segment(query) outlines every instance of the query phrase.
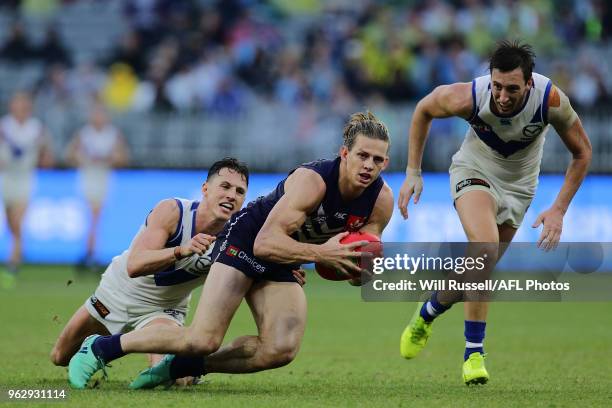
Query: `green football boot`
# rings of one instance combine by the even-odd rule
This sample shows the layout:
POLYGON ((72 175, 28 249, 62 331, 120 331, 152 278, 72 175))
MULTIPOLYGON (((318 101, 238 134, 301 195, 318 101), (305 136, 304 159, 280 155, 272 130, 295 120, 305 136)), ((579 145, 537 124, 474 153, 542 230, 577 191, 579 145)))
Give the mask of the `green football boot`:
POLYGON ((100 335, 91 335, 86 338, 82 344, 80 349, 71 359, 69 363, 69 382, 72 387, 76 389, 85 389, 93 375, 100 370, 103 370, 103 375, 106 380, 107 376, 104 360, 94 355, 92 349, 92 345, 94 342, 100 335))
POLYGON ((408 326, 404 330, 401 336, 400 343, 400 353, 404 358, 409 359, 415 358, 425 346, 432 332, 432 322, 427 322, 420 316, 420 312, 423 302, 418 302, 416 310, 408 326))
POLYGON ((479 384, 486 384, 489 379, 489 375, 485 367, 484 361, 485 355, 478 352, 474 352, 469 355, 468 359, 464 362, 463 367, 463 379, 466 385, 479 384))
POLYGON ((175 356, 168 354, 154 366, 144 370, 129 384, 129 389, 152 389, 160 385, 162 385, 168 388, 174 384, 175 380, 170 377, 170 365, 175 356))

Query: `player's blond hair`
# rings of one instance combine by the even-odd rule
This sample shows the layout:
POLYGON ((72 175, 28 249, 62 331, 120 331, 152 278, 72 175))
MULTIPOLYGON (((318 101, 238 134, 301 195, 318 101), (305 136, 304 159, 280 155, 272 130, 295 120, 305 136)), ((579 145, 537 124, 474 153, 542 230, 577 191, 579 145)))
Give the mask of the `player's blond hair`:
POLYGON ((358 112, 351 115, 343 130, 343 144, 351 151, 357 136, 361 134, 369 138, 381 140, 385 141, 389 144, 389 133, 387 128, 372 112, 369 111, 365 112, 358 112))

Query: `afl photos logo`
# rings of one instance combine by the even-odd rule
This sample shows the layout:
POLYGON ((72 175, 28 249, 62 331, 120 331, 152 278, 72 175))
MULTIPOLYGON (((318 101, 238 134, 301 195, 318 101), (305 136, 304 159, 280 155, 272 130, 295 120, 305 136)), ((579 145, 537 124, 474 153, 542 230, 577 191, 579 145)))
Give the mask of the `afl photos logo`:
POLYGON ((522 140, 526 141, 530 141, 534 139, 541 133, 543 129, 542 125, 538 124, 530 124, 526 126, 525 126, 522 131, 523 136, 522 140))

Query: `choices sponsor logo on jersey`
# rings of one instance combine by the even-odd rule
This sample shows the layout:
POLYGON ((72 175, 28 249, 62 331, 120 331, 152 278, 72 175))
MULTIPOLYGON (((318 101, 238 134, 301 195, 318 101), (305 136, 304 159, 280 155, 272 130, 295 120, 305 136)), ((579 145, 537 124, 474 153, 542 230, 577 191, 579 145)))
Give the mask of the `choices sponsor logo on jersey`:
POLYGON ((237 256, 240 251, 240 249, 232 245, 230 245, 227 250, 226 253, 228 256, 232 256, 233 257, 237 256))
POLYGON ((358 230, 365 225, 365 223, 366 217, 359 216, 353 215, 349 215, 346 226, 348 231, 349 231, 353 232, 358 230))
POLYGON ((471 179, 466 179, 456 184, 456 192, 460 191, 464 188, 473 185, 478 185, 483 186, 487 188, 491 188, 488 182, 482 179, 476 178, 469 178, 471 179))
POLYGON ((242 260, 248 263, 256 272, 260 273, 264 273, 266 269, 266 267, 257 262, 256 258, 252 257, 251 257, 241 250, 238 254, 237 257, 242 260))

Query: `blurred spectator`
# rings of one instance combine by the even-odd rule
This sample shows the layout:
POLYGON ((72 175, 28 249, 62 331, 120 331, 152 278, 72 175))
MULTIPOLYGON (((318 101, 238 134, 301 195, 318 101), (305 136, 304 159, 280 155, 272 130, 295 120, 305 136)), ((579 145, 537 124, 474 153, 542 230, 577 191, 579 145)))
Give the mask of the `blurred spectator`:
POLYGON ((20 6, 21 4, 21 0, 4 0, 0 2, 0 8, 5 8, 12 11, 16 11, 20 6))
POLYGON ((43 1, 39 0, 21 0, 21 9, 23 13, 28 16, 35 17, 47 17, 52 15, 58 10, 59 4, 59 0, 47 0, 43 1))
POLYGON ((190 66, 183 64, 176 74, 169 79, 166 84, 166 93, 173 107, 178 111, 185 112, 192 111, 196 105, 196 94, 193 86, 194 82, 194 73, 190 66))
POLYGON ((139 83, 134 93, 131 108, 136 111, 145 112, 149 111, 165 113, 176 110, 167 93, 165 70, 162 65, 156 65, 151 67, 150 71, 145 79, 139 83))
POLYGON ((48 67, 44 76, 38 85, 36 92, 37 105, 56 108, 60 107, 69 108, 73 106, 74 102, 74 96, 72 86, 68 78, 69 73, 64 65, 59 64, 55 64, 48 67))
POLYGON ((118 129, 111 124, 107 113, 103 106, 96 104, 91 110, 89 119, 87 124, 77 131, 73 139, 68 146, 66 152, 66 159, 68 164, 79 168, 81 189, 91 209, 91 222, 87 240, 86 250, 78 266, 79 270, 86 268, 91 268, 95 266, 94 256, 100 215, 107 195, 110 174, 113 168, 126 166, 129 160, 129 153, 126 142, 118 129))
POLYGON ((581 71, 575 76, 572 79, 569 91, 573 96, 573 102, 580 107, 585 108, 589 108, 599 103, 606 102, 607 96, 606 88, 601 74, 597 68, 591 63, 587 63, 581 71))
POLYGON ((140 35, 134 31, 129 31, 121 37, 118 47, 111 51, 110 55, 103 64, 109 67, 117 63, 128 65, 137 76, 142 77, 146 71, 146 67, 145 54, 141 47, 140 35))
POLYGON ((244 100, 246 96, 243 87, 230 77, 225 77, 219 84, 218 88, 215 93, 207 110, 211 113, 220 116, 230 119, 239 116, 244 111, 244 100))
POLYGON ((47 29, 44 41, 36 50, 36 54, 37 58, 41 59, 45 64, 49 65, 58 63, 68 67, 72 64, 71 58, 65 46, 62 41, 56 28, 50 25, 47 29))
MULTIPOLYGON (((141 45, 145 53, 152 46, 158 42, 165 34, 163 23, 164 16, 166 16, 172 0, 124 0, 124 13, 130 25, 138 34, 141 40, 141 45)), ((179 2, 184 0, 174 0, 179 2)))
POLYGON ((9 229, 12 236, 12 246, 6 271, 0 272, 0 285, 9 288, 15 286, 15 278, 22 261, 22 240, 21 231, 22 223, 35 182, 35 170, 37 166, 52 166, 53 158, 50 139, 45 129, 40 121, 32 116, 32 101, 30 95, 24 92, 16 92, 10 102, 9 113, 0 119, 0 171, 2 190, 2 197, 9 229))
POLYGON ((13 23, 10 29, 10 32, 5 42, 0 49, 0 57, 11 62, 18 63, 33 59, 35 55, 35 51, 26 36, 22 23, 17 21, 13 23))
POLYGON ((105 73, 99 69, 93 62, 83 61, 71 72, 70 76, 71 88, 73 92, 73 97, 76 105, 81 106, 89 106, 91 102, 99 98, 100 91, 103 87, 106 80, 105 73))
POLYGON ((106 105, 113 110, 118 111, 124 111, 130 109, 133 101, 134 95, 138 86, 138 79, 129 65, 117 63, 112 65, 106 82, 102 90, 102 98, 106 105))

